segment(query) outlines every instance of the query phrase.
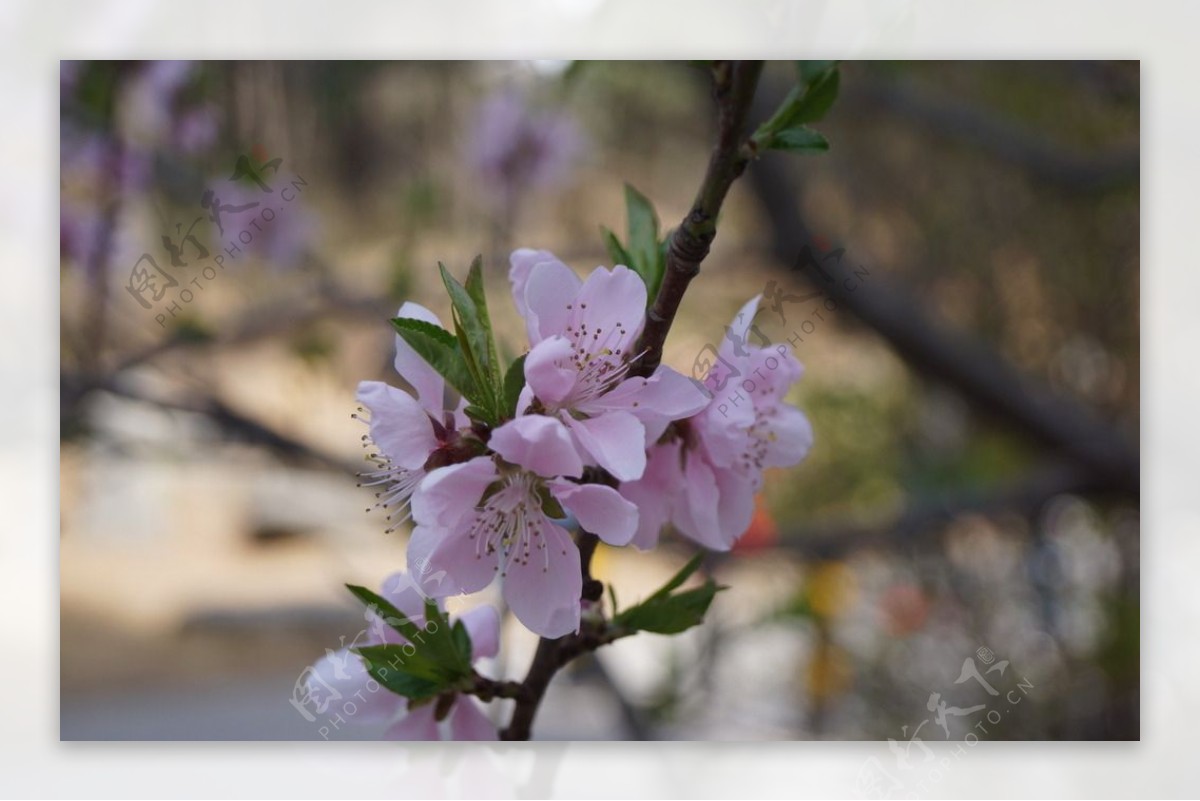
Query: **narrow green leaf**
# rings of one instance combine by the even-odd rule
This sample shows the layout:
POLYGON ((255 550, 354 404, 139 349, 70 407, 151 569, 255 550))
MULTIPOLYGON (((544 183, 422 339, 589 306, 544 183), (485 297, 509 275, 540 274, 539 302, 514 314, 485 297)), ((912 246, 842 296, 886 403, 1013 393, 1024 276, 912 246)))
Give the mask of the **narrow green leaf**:
POLYGON ((615 265, 619 264, 629 266, 633 260, 614 233, 606 227, 601 226, 601 231, 603 239, 611 261, 615 265))
POLYGON ((662 587, 646 600, 653 600, 665 597, 671 592, 683 584, 700 566, 705 555, 701 552, 696 554, 662 587))
POLYGON ((498 421, 503 391, 495 345, 482 284, 481 260, 478 256, 473 263, 468 276, 469 289, 454 278, 442 263, 438 263, 442 278, 451 299, 456 332, 466 365, 475 383, 477 393, 469 399, 485 411, 489 423, 494 424, 498 421))
POLYGON ((796 62, 797 74, 802 85, 806 86, 810 84, 824 73, 832 69, 837 66, 838 62, 833 60, 802 60, 796 62))
POLYGON ((660 282, 665 265, 660 258, 659 221, 652 204, 643 194, 627 183, 625 191, 627 218, 627 254, 631 262, 626 265, 641 276, 647 288, 648 302, 652 302, 660 282))
POLYGON ((471 652, 469 636, 464 647, 454 633, 447 618, 434 601, 426 601, 423 621, 419 625, 385 598, 367 588, 355 585, 346 585, 353 595, 374 611, 392 628, 408 641, 403 644, 391 644, 384 646, 365 646, 357 650, 365 658, 383 663, 423 680, 437 682, 454 682, 471 673, 471 652))
POLYGON ((803 126, 799 126, 781 131, 772 135, 766 143, 766 148, 797 152, 823 152, 829 149, 829 142, 818 132, 803 126))
POLYGON ((840 82, 839 71, 836 67, 817 75, 808 85, 802 101, 798 104, 788 119, 789 124, 815 122, 821 120, 832 106, 838 95, 840 82))
POLYGON ((614 619, 614 623, 636 630, 662 634, 676 634, 701 623, 716 593, 724 588, 709 579, 701 587, 660 598, 650 599, 617 615, 614 619))
POLYGON ((492 325, 490 319, 482 274, 482 255, 477 255, 471 263, 465 288, 474 303, 485 338, 487 367, 490 386, 494 388, 498 408, 503 397, 500 365, 492 325))
POLYGON ((477 394, 477 390, 458 343, 454 336, 440 327, 422 321, 409 318, 394 318, 391 322, 400 337, 408 344, 457 391, 466 398, 473 399, 477 394))
POLYGON ((363 659, 367 672, 389 691, 414 701, 420 701, 435 697, 449 687, 450 683, 442 679, 423 678, 410 671, 410 662, 406 661, 401 646, 393 645, 384 646, 366 646, 355 650, 363 659))
POLYGON ((464 624, 461 620, 456 620, 452 629, 452 635, 455 647, 461 653, 466 653, 469 661, 473 648, 472 642, 469 633, 464 624))
POLYGON ((829 148, 824 139, 820 138, 822 146, 814 145, 811 136, 816 135, 803 128, 803 124, 820 120, 827 114, 838 94, 840 83, 840 75, 836 62, 802 62, 798 67, 800 82, 791 89, 774 114, 756 130, 751 139, 762 149, 803 150, 819 150, 829 148), (782 133, 793 130, 807 131, 802 134, 788 134, 779 138, 782 133))
POLYGON ((613 620, 614 624, 641 631, 666 634, 678 633, 702 622, 715 594, 723 588, 708 578, 701 587, 673 594, 699 567, 704 554, 697 554, 662 587, 642 602, 619 613, 615 612, 616 602, 615 595, 612 596, 614 609, 613 620))
POLYGON ((504 396, 502 410, 503 417, 511 419, 518 416, 519 411, 517 407, 520 395, 525 385, 524 366, 527 354, 524 354, 511 363, 506 373, 504 381, 504 396))
POLYGON ((411 640, 419 633, 420 627, 409 620, 407 616, 386 599, 369 589, 361 586, 346 584, 347 589, 361 602, 368 607, 374 607, 384 622, 406 638, 411 640))

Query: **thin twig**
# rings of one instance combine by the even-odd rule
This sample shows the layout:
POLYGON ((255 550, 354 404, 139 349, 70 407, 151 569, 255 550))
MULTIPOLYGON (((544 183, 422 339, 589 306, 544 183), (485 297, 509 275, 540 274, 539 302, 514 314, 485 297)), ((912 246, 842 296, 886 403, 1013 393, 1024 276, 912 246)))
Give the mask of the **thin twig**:
POLYGON ((663 346, 685 292, 707 256, 716 233, 716 221, 729 188, 745 169, 747 157, 743 149, 742 135, 763 64, 757 61, 741 62, 718 62, 713 65, 714 90, 719 112, 718 140, 711 155, 706 174, 689 213, 671 235, 662 284, 647 314, 645 327, 636 351, 643 354, 634 372, 644 376, 650 376, 660 364, 663 346))

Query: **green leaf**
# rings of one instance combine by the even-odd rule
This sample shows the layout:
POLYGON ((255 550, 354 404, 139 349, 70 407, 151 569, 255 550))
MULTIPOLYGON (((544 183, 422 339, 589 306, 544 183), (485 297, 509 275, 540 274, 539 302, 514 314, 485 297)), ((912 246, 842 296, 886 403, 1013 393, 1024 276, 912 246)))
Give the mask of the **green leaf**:
POLYGON ((784 130, 772 135, 766 144, 768 148, 773 149, 797 152, 823 152, 829 150, 829 143, 821 134, 804 126, 800 126, 784 130))
POLYGON ((451 631, 455 647, 460 651, 470 655, 473 648, 469 633, 462 620, 456 620, 451 631))
POLYGON ((482 282, 481 257, 476 257, 470 268, 466 286, 460 284, 439 261, 439 268, 444 284, 451 298, 454 322, 460 350, 476 391, 468 399, 482 411, 485 422, 495 425, 499 422, 503 393, 499 364, 482 282))
POLYGON ((525 385, 524 366, 527 354, 525 354, 513 361, 507 370, 504 381, 504 399, 502 408, 503 416, 510 419, 516 417, 518 413, 517 405, 519 401, 519 397, 525 385))
POLYGON ((482 255, 477 255, 470 266, 465 287, 474 303, 485 338, 489 385, 497 389, 496 400, 502 400, 502 386, 500 365, 482 277, 482 255))
POLYGON ((627 252, 631 262, 626 265, 641 276, 646 286, 649 304, 656 296, 666 264, 660 257, 659 220, 650 201, 631 185, 625 184, 625 193, 627 220, 627 252))
POLYGON ((802 60, 796 62, 797 74, 801 84, 806 86, 810 84, 824 73, 836 67, 839 62, 832 60, 802 60))
POLYGON ((355 650, 363 659, 369 673, 390 690, 413 700, 421 700, 454 689, 456 685, 471 675, 472 644, 463 624, 458 620, 453 627, 434 601, 425 601, 423 625, 418 625, 384 597, 362 586, 346 585, 353 595, 382 617, 384 621, 406 639, 406 643, 363 646, 355 650))
POLYGON ((395 645, 365 646, 355 650, 362 657, 368 674, 390 691, 414 701, 420 701, 435 697, 447 689, 449 684, 443 680, 423 678, 411 671, 401 646, 395 645))
POLYGON ((386 624, 411 641, 421 629, 409 620, 407 616, 386 599, 369 589, 361 586, 346 584, 347 589, 361 602, 369 608, 374 608, 386 624))
POLYGON ((621 264, 628 266, 634 261, 614 233, 608 228, 601 226, 602 236, 611 261, 614 265, 621 264))
MULTIPOLYGON (((664 634, 676 634, 701 623, 716 593, 725 588, 716 584, 712 579, 708 579, 699 588, 671 594, 679 587, 699 568, 703 555, 697 554, 661 588, 641 603, 614 615, 613 624, 635 630, 664 634)), ((615 610, 615 595, 613 601, 615 610)))
POLYGON ((816 151, 828 149, 828 142, 818 134, 804 127, 805 123, 816 122, 823 118, 832 106, 838 94, 840 83, 840 74, 836 62, 799 62, 798 67, 799 83, 794 86, 774 114, 756 130, 751 139, 759 149, 775 149, 795 151, 816 151))
POLYGON ((697 553, 662 587, 646 600, 654 600, 663 598, 683 584, 699 567, 703 561, 704 553, 697 553))
POLYGON ((677 634, 701 623, 716 593, 724 589, 709 578, 701 587, 641 603, 622 612, 614 618, 614 623, 635 630, 663 634, 677 634))
POLYGON ((409 345, 457 391, 466 398, 473 399, 477 394, 475 383, 467 367, 457 340, 453 335, 438 326, 419 320, 408 318, 393 318, 391 322, 398 335, 409 345))
POLYGON ((815 76, 808 84, 802 100, 794 108, 788 119, 788 127, 795 123, 804 123, 820 121, 827 113, 837 98, 840 84, 839 70, 834 67, 815 76))

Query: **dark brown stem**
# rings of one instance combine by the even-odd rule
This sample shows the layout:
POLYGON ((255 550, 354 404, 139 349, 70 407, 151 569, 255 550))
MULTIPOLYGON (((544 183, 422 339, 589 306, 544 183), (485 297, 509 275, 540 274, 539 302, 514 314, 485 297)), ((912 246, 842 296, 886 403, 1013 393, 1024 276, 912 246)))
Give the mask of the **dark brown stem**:
POLYGON ((511 681, 498 681, 487 678, 475 672, 471 678, 472 682, 471 687, 465 691, 478 697, 485 702, 489 702, 497 698, 520 698, 523 692, 522 684, 511 681))
MULTIPOLYGON (((552 640, 544 638, 540 640, 533 660, 525 679, 517 686, 519 690, 515 695, 503 696, 516 698, 516 704, 510 724, 499 733, 502 740, 526 740, 530 739, 533 720, 551 681, 558 670, 582 654, 590 652, 631 632, 591 618, 585 618, 579 632, 552 640)), ((596 535, 581 530, 578 538, 583 582, 582 596, 585 603, 599 600, 603 592, 603 584, 590 576, 590 562, 598 543, 596 535)))
POLYGON ((559 649, 562 638, 555 640, 541 638, 529 670, 521 686, 521 692, 518 696, 516 705, 509 725, 499 733, 502 740, 530 740, 532 724, 538 708, 551 680, 560 666, 559 649))
POLYGON ((713 65, 714 93, 718 108, 718 139, 711 155, 705 176, 689 213, 671 235, 662 284, 647 314, 646 324, 636 351, 643 354, 634 372, 644 376, 650 376, 661 362, 663 346, 684 294, 708 253, 716 233, 716 220, 729 188, 745 169, 749 154, 743 146, 742 135, 763 64, 759 61, 717 62, 713 65))

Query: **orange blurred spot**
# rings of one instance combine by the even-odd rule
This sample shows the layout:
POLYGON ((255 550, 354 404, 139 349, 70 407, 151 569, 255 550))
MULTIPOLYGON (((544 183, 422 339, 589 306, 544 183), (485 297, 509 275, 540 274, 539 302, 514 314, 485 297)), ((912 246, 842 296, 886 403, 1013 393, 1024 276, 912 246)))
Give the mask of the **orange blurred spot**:
POLYGON ((749 528, 734 544, 733 551, 742 553, 749 552, 774 545, 779 541, 778 527, 767 507, 762 495, 756 497, 756 506, 754 515, 749 528))

